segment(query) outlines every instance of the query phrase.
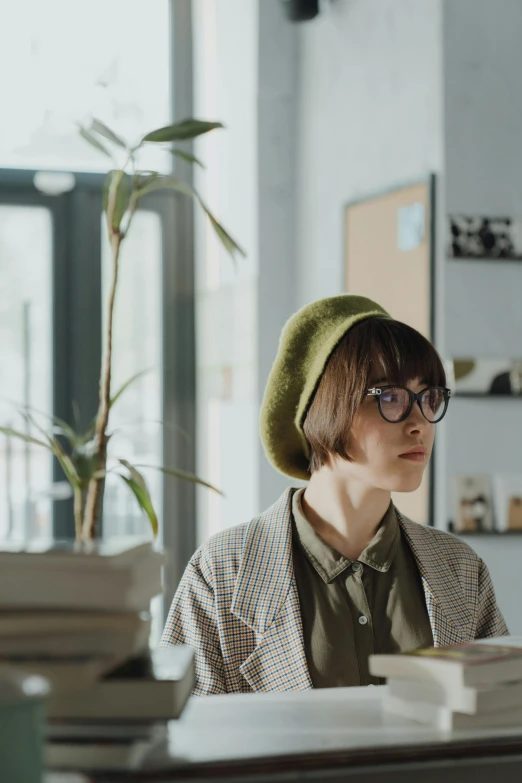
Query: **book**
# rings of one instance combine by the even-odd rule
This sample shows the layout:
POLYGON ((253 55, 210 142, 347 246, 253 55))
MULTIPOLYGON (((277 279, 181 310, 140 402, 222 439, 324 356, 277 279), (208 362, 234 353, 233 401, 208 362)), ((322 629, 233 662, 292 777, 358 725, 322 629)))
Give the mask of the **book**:
POLYGON ((72 769, 76 771, 97 770, 134 770, 146 768, 161 751, 166 757, 168 744, 165 732, 161 732, 156 735, 140 738, 130 737, 87 739, 77 738, 52 740, 47 742, 45 752, 46 766, 50 769, 72 769))
POLYGON ((125 738, 148 739, 160 733, 167 734, 167 723, 163 721, 126 720, 122 721, 84 721, 66 721, 50 720, 46 722, 45 732, 47 741, 64 740, 73 740, 77 739, 94 741, 125 738))
POLYGON ((0 657, 15 655, 49 656, 60 655, 115 656, 119 658, 136 655, 146 649, 150 633, 150 617, 148 613, 83 612, 57 611, 21 612, 4 612, 0 614, 0 657))
POLYGON ((191 694, 195 679, 194 652, 191 647, 183 645, 156 648, 147 656, 130 659, 80 693, 51 692, 47 707, 47 713, 50 719, 65 721, 110 720, 166 720, 178 718, 191 694))
POLYGON ((25 609, 65 609, 111 611, 136 611, 147 610, 153 597, 162 592, 161 568, 166 562, 165 555, 153 549, 150 541, 122 540, 96 543, 78 548, 73 542, 33 543, 24 548, 19 545, 4 543, 0 545, 0 610, 25 609))
POLYGON ((442 730, 449 730, 519 726, 522 724, 522 706, 471 715, 455 712, 450 708, 426 702, 408 700, 399 698, 388 693, 383 696, 383 711, 405 718, 442 730))
POLYGON ((74 656, 63 655, 57 656, 16 655, 0 657, 0 671, 4 668, 13 669, 25 675, 37 675, 46 678, 50 683, 53 697, 59 698, 62 693, 66 694, 72 698, 76 698, 80 692, 87 691, 105 674, 113 670, 115 666, 122 661, 122 657, 108 656, 89 656, 82 654, 74 656))
POLYGON ((387 682, 389 694, 396 698, 413 702, 426 702, 433 705, 445 707, 452 711, 473 715, 479 713, 486 713, 513 708, 522 708, 522 681, 502 683, 493 687, 464 687, 456 689, 449 687, 447 682, 441 681, 422 681, 391 678, 387 682))
POLYGON ((522 648, 502 644, 502 638, 498 638, 498 644, 483 644, 473 642, 443 647, 424 648, 392 655, 380 654, 370 656, 369 661, 370 673, 378 677, 418 680, 444 681, 449 689, 457 688, 494 685, 503 682, 522 680, 522 648))

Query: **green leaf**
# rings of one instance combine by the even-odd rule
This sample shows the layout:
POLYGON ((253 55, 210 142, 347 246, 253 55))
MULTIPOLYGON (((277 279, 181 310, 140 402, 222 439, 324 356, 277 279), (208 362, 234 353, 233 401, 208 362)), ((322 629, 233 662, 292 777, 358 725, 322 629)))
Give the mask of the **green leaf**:
POLYGON ((246 257, 245 251, 237 244, 223 227, 204 205, 202 205, 218 237, 229 254, 234 258, 234 255, 237 251, 241 256, 246 257))
POLYGON ((110 403, 110 409, 114 405, 121 395, 126 391, 128 387, 132 385, 136 380, 152 371, 152 367, 143 371, 137 373, 130 378, 121 386, 116 394, 111 398, 110 403))
POLYGON ((126 143, 109 128, 106 124, 101 121, 97 119, 93 119, 91 125, 91 130, 97 133, 123 149, 127 149, 126 143))
POLYGON ((139 188, 136 192, 138 198, 140 198, 148 193, 163 189, 171 189, 193 198, 197 200, 209 218, 213 227, 224 247, 233 258, 236 252, 245 257, 246 253, 232 238, 210 211, 205 203, 197 192, 189 184, 171 176, 159 175, 149 183, 139 188))
POLYGON ((149 491, 144 478, 140 472, 126 460, 120 459, 119 462, 130 472, 130 477, 118 474, 125 482, 129 487, 135 496, 140 507, 148 517, 155 537, 157 536, 159 528, 157 516, 153 506, 149 491))
POLYGON ((5 436, 19 439, 27 443, 40 446, 45 448, 51 451, 52 450, 49 444, 45 442, 21 432, 7 427, 0 427, 0 433, 5 435, 5 436))
POLYGON ((90 131, 83 127, 84 126, 79 125, 79 131, 81 136, 95 148, 102 153, 112 159, 112 155, 106 148, 90 131))
POLYGON ((204 164, 196 157, 193 155, 177 148, 170 150, 174 155, 187 161, 198 165, 202 168, 205 168, 204 164))
POLYGON ((136 467, 158 470, 165 474, 185 481, 203 486, 216 492, 224 497, 224 493, 216 487, 188 472, 172 468, 168 468, 161 466, 157 466, 140 464, 136 467))
POLYGON ((147 134, 142 140, 144 142, 176 142, 195 138, 216 129, 225 127, 219 122, 210 122, 187 118, 181 122, 158 129, 147 134))
POLYGON ((60 443, 56 439, 49 436, 46 432, 34 419, 27 411, 22 413, 27 423, 36 428, 45 439, 45 442, 39 442, 46 446, 53 454, 59 462, 67 479, 75 489, 81 487, 81 481, 78 475, 74 464, 72 460, 69 456, 63 449, 60 443))
POLYGON ((110 195, 114 188, 116 188, 116 198, 114 210, 112 217, 112 227, 115 232, 119 232, 122 219, 129 206, 133 188, 132 185, 132 178, 126 173, 120 170, 112 170, 106 175, 103 192, 103 208, 108 216, 110 195))

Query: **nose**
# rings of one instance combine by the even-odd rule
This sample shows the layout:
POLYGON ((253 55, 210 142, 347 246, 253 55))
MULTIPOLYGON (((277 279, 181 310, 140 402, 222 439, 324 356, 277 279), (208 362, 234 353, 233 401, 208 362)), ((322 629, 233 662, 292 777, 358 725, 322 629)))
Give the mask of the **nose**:
POLYGON ((415 400, 414 404, 410 413, 405 422, 409 429, 413 429, 418 430, 421 428, 429 425, 429 423, 424 416, 420 408, 419 400, 415 400))

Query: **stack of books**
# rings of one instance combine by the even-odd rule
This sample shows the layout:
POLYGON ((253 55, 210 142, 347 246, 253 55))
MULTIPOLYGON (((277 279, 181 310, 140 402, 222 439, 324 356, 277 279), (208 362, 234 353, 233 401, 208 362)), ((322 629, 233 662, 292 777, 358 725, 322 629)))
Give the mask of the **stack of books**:
POLYGON ((99 680, 86 691, 51 694, 48 713, 50 718, 48 725, 47 764, 51 769, 118 769, 122 770, 143 769, 161 762, 168 756, 167 721, 178 718, 190 696, 194 681, 194 650, 184 645, 153 649, 147 654, 129 660, 99 680))
POLYGON ((49 723, 48 762, 51 767, 98 768, 135 768, 145 754, 165 737, 165 721, 178 717, 190 695, 194 681, 193 650, 183 646, 150 650, 150 600, 162 592, 162 568, 166 556, 152 548, 151 541, 121 540, 101 542, 79 549, 72 543, 36 543, 24 548, 8 543, 0 546, 0 667, 14 668, 24 674, 44 676, 52 686, 46 707, 49 723))
POLYGON ((386 678, 388 687, 383 699, 383 707, 385 711, 443 730, 522 726, 522 637, 501 637, 452 646, 421 649, 393 655, 370 655, 370 671, 374 676, 386 678))
POLYGON ((165 556, 153 550, 151 542, 123 541, 116 542, 98 542, 79 551, 72 542, 35 543, 25 548, 9 543, 2 544, 0 550, 0 665, 9 664, 24 672, 43 675, 50 681, 54 692, 85 689, 126 659, 147 650, 150 631, 150 600, 162 591, 161 571, 165 556))

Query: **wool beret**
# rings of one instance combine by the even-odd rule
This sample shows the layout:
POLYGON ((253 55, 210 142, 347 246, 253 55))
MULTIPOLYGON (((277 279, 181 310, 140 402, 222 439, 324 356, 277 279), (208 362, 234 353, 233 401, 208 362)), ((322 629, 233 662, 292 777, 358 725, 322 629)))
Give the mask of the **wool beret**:
POLYGON ((260 435, 267 458, 277 470, 286 475, 306 481, 309 477, 310 448, 303 431, 304 420, 329 358, 341 339, 356 323, 371 317, 391 317, 381 306, 366 297, 350 294, 344 294, 318 300, 302 308, 287 321, 281 335, 278 352, 268 379, 260 412, 260 435))

